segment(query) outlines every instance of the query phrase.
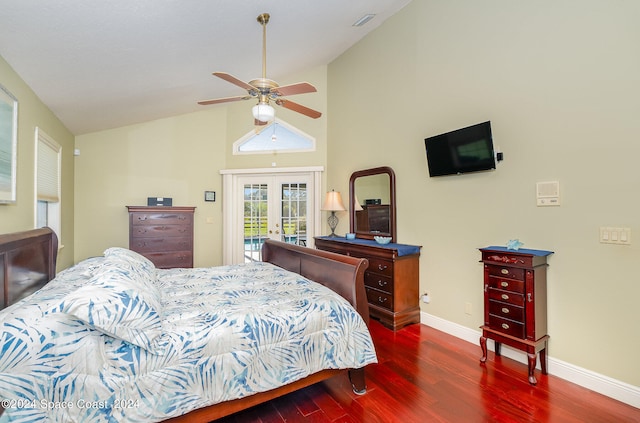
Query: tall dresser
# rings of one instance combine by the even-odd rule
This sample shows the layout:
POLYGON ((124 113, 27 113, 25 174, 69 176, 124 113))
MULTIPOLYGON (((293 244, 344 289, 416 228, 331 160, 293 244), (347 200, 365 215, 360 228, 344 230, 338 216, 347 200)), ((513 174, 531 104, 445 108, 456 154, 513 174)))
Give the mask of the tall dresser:
POLYGON ((193 267, 193 251, 194 215, 195 207, 135 206, 127 206, 129 213, 129 249, 138 252, 153 262, 156 267, 160 268, 193 267))
POLYGON ((502 343, 526 352, 528 357, 528 380, 534 386, 537 382, 534 373, 539 352, 542 373, 547 375, 547 358, 546 353, 549 337, 547 333, 547 257, 553 253, 549 251, 528 249, 510 250, 504 247, 488 247, 480 249, 484 266, 484 323, 480 340, 482 355, 481 362, 487 362, 487 338, 495 340, 495 354, 500 356, 502 343))
POLYGON ((315 246, 319 249, 360 258, 366 258, 369 262, 369 266, 365 273, 365 286, 369 306, 370 316, 381 322, 385 327, 395 330, 420 321, 419 296, 419 268, 420 246, 393 243, 382 245, 373 240, 363 239, 348 240, 343 237, 327 237, 315 237, 315 246))

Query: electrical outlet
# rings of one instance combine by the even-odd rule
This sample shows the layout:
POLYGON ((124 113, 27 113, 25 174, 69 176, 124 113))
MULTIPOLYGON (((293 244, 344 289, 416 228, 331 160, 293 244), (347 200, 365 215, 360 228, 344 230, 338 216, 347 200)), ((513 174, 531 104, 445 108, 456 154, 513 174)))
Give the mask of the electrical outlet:
POLYGON ((427 292, 423 294, 421 298, 423 302, 427 304, 430 303, 430 296, 428 292, 427 292))
POLYGON ((470 315, 472 314, 472 304, 470 302, 466 302, 465 305, 465 314, 470 315))

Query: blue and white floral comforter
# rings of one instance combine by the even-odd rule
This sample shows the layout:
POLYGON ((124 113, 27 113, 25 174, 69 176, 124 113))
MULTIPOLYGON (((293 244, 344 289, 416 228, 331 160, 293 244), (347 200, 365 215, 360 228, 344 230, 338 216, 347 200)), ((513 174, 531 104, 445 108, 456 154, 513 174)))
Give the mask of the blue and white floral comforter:
POLYGON ((37 293, 0 312, 0 398, 5 409, 0 422, 153 422, 180 415, 196 408, 269 390, 324 369, 359 368, 376 361, 374 346, 366 326, 357 312, 342 298, 327 288, 267 263, 207 268, 159 270, 143 257, 126 249, 111 248, 103 256, 86 260, 64 271, 37 293))

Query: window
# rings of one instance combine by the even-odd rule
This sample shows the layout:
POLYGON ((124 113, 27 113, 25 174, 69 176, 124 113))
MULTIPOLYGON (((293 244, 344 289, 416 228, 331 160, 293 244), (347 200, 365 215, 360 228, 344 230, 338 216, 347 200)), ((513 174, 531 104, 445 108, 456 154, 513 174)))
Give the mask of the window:
POLYGON ((35 224, 37 228, 47 226, 54 230, 60 242, 61 236, 60 190, 61 158, 61 146, 39 128, 36 128, 35 138, 36 140, 35 168, 36 194, 36 210, 35 212, 36 220, 35 224))
POLYGON ((306 134, 283 121, 277 119, 263 127, 258 127, 245 135, 233 144, 233 155, 244 154, 261 154, 277 152, 308 152, 315 151, 316 147, 314 138, 306 134))

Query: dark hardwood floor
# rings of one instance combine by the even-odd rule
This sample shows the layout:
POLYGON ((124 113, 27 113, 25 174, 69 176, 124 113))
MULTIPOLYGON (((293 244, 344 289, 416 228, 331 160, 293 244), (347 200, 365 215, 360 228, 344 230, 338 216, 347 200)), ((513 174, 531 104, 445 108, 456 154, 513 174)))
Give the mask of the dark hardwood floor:
POLYGON ((218 421, 227 423, 244 422, 403 422, 583 422, 603 423, 640 422, 640 410, 553 376, 542 375, 537 371, 538 385, 532 386, 527 382, 527 366, 505 357, 496 357, 491 352, 485 366, 480 364, 480 347, 420 324, 412 325, 394 333, 372 320, 371 331, 377 350, 379 363, 366 368, 368 392, 360 397, 352 392, 345 374, 218 421))

